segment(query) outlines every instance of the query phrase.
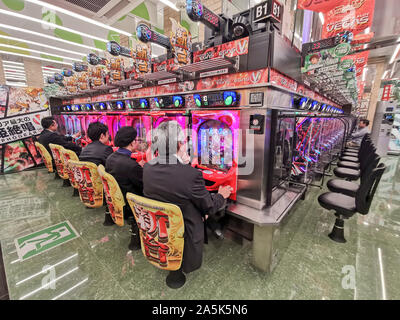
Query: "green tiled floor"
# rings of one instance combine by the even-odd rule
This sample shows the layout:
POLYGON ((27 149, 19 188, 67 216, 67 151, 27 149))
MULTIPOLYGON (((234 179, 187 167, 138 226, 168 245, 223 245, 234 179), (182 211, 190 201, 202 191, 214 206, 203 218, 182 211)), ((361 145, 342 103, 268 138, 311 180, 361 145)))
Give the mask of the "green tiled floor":
POLYGON ((166 271, 158 270, 147 262, 140 251, 130 252, 127 247, 129 242, 129 227, 103 227, 104 209, 85 209, 77 197, 72 198, 72 188, 61 187, 61 180, 56 180, 43 169, 0 177, 0 237, 8 284, 10 299, 221 299, 400 299, 400 170, 400 158, 388 157, 383 160, 388 165, 378 189, 369 214, 365 216, 357 215, 346 222, 346 244, 338 244, 327 238, 334 221, 333 214, 318 206, 317 197, 322 191, 316 188, 309 190, 305 201, 300 201, 295 207, 286 232, 290 232, 292 236, 279 264, 272 274, 267 275, 255 269, 251 264, 251 244, 242 246, 228 239, 221 242, 210 237, 210 243, 206 245, 202 269, 187 275, 186 285, 178 290, 169 289, 165 284, 166 271), (65 220, 69 221, 79 233, 80 237, 25 261, 19 261, 14 243, 15 238, 40 230, 65 220), (45 288, 51 272, 42 270, 55 265, 54 286, 45 288), (354 270, 355 289, 346 287, 348 272, 354 270))

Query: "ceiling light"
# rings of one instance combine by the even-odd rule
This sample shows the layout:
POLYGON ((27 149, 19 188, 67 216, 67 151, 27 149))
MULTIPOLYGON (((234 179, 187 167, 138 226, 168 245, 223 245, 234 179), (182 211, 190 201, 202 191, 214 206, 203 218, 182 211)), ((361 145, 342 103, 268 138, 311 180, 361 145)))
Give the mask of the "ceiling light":
POLYGON ((25 68, 23 67, 16 66, 4 64, 3 62, 3 67, 11 70, 25 70, 25 68))
POLYGON ((62 56, 60 55, 54 54, 47 52, 36 50, 28 48, 24 48, 17 46, 9 45, 0 43, 0 47, 3 47, 15 49, 23 51, 28 51, 46 55, 52 56, 64 59, 75 61, 82 61, 82 59, 78 59, 69 57, 62 56))
POLYGON ((176 6, 175 4, 168 0, 161 0, 159 1, 170 7, 176 11, 180 12, 178 11, 180 11, 176 6))
POLYGON ((386 70, 383 75, 382 78, 383 80, 385 78, 387 73, 388 73, 389 70, 386 70))
POLYGON ((25 71, 23 70, 17 70, 9 68, 5 66, 4 68, 4 72, 5 71, 16 73, 25 73, 25 71))
POLYGON ((27 84, 25 83, 26 84, 22 83, 12 83, 6 82, 6 85, 10 86, 13 87, 11 86, 20 87, 27 87, 27 84))
POLYGON ((88 49, 97 51, 101 51, 100 49, 93 47, 81 44, 74 42, 51 36, 41 33, 35 32, 30 30, 12 26, 3 24, 0 24, 0 27, 21 32, 26 33, 53 40, 58 41, 69 44, 69 45, 73 45, 88 49))
POLYGON ((72 66, 72 64, 70 63, 58 61, 60 62, 58 62, 54 60, 44 58, 33 56, 22 54, 6 51, 0 50, 0 53, 2 53, 4 54, 18 56, 32 59, 46 61, 51 62, 57 64, 65 65, 69 65, 72 66))
POLYGON ((63 70, 56 68, 46 67, 42 67, 42 70, 45 71, 60 71, 60 72, 63 70))
POLYGON ((5 76, 6 81, 13 80, 18 81, 22 81, 26 82, 28 80, 24 77, 25 78, 19 77, 15 77, 15 78, 13 77, 5 76))
POLYGON ((75 13, 70 11, 48 3, 42 1, 36 0, 27 0, 25 1, 30 2, 53 10, 73 17, 88 23, 90 23, 106 29, 114 31, 127 36, 133 36, 130 33, 107 25, 100 22, 75 13))
POLYGON ((85 37, 90 38, 101 41, 107 43, 108 41, 109 40, 105 39, 91 35, 69 28, 62 26, 56 25, 58 24, 48 22, 37 18, 35 18, 21 14, 14 12, 2 9, 0 9, 0 14, 3 14, 16 17, 18 18, 27 20, 45 25, 56 28, 62 30, 78 34, 85 37))
POLYGON ((57 50, 72 54, 76 55, 81 56, 81 57, 85 55, 84 53, 76 52, 53 46, 37 42, 27 40, 19 38, 14 37, 6 36, 0 34, 0 38, 8 39, 9 40, 13 40, 39 46, 44 47, 55 50, 57 50))
POLYGON ((362 81, 365 81, 366 77, 366 73, 368 68, 366 67, 364 67, 362 78, 362 81))
POLYGON ((3 60, 3 64, 12 64, 19 65, 23 66, 24 64, 24 63, 9 61, 3 60))
MULTIPOLYGON (((397 56, 398 53, 400 49, 400 44, 398 45, 397 46, 393 54, 389 63, 390 64, 392 64, 397 56)), ((399 39, 396 41, 400 41, 400 37, 399 39)))
POLYGON ((319 17, 321 21, 322 25, 324 25, 324 16, 322 12, 320 12, 319 15, 319 17))

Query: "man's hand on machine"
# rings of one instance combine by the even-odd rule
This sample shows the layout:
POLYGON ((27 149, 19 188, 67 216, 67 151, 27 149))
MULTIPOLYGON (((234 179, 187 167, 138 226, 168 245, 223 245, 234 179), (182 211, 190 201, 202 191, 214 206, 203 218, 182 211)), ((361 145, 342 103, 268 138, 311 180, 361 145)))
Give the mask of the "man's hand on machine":
POLYGON ((138 164, 142 167, 143 167, 146 162, 143 160, 141 160, 138 164))
POLYGON ((220 186, 218 192, 220 194, 224 197, 224 199, 230 198, 229 197, 231 194, 233 190, 234 189, 230 186, 228 185, 226 186, 220 186))
POLYGON ((71 136, 74 138, 75 139, 76 139, 80 137, 81 136, 81 132, 80 131, 71 136))

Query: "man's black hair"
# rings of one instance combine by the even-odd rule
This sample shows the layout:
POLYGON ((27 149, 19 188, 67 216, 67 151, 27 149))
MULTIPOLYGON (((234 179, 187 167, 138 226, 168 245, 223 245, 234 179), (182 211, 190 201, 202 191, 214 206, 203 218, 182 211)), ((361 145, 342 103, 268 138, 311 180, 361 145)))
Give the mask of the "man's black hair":
POLYGON ((46 117, 45 117, 41 120, 41 124, 44 129, 48 129, 53 123, 55 121, 54 117, 50 116, 46 117))
POLYGON ((88 137, 94 142, 94 141, 98 141, 100 138, 101 134, 105 134, 104 135, 108 132, 108 127, 104 124, 100 122, 95 122, 89 124, 87 132, 88 137))
POLYGON ((369 126, 370 121, 367 119, 360 119, 360 122, 362 122, 367 126, 369 126))
POLYGON ((131 127, 122 127, 117 133, 114 140, 116 148, 117 147, 124 148, 126 147, 136 139, 137 135, 137 131, 135 128, 131 127))

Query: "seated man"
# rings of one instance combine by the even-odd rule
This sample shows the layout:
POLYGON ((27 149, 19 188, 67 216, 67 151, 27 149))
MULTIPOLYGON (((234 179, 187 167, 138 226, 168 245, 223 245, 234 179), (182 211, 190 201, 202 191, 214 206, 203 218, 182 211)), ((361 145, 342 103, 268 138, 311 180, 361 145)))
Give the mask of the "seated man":
POLYGON ((79 132, 71 137, 63 136, 57 133, 58 125, 54 118, 50 116, 51 117, 46 117, 41 120, 41 124, 44 130, 41 133, 38 139, 39 143, 41 143, 49 152, 52 155, 51 151, 48 144, 57 144, 62 146, 65 148, 73 151, 79 156, 81 152, 81 147, 77 145, 72 142, 72 137, 76 137, 80 135, 80 132, 79 132))
POLYGON ((202 173, 188 164, 188 156, 186 152, 186 139, 179 124, 175 121, 169 121, 161 124, 154 132, 152 146, 154 151, 158 150, 158 157, 154 158, 144 165, 143 179, 144 189, 144 196, 156 200, 174 204, 179 206, 182 212, 185 225, 183 262, 181 270, 175 272, 171 272, 168 277, 181 279, 183 277, 182 272, 189 273, 201 267, 202 262, 203 246, 205 231, 204 222, 208 215, 212 215, 225 205, 226 199, 230 196, 231 190, 231 186, 220 187, 219 192, 215 194, 210 194, 206 189, 202 173))
POLYGON ((105 166, 107 157, 112 154, 113 150, 111 146, 107 145, 109 141, 109 132, 107 126, 99 122, 93 122, 95 123, 90 123, 87 132, 88 136, 92 142, 83 149, 80 155, 79 159, 82 161, 86 161, 95 163, 97 165, 101 165, 105 166))
MULTIPOLYGON (((137 139, 137 132, 135 128, 131 127, 122 127, 117 133, 114 140, 115 146, 120 148, 116 152, 112 153, 107 159, 105 168, 106 172, 110 173, 116 180, 125 198, 127 191, 137 195, 143 195, 143 169, 144 161, 137 163, 135 159, 131 158, 131 154, 137 150, 139 143, 137 139)), ((136 250, 140 249, 140 242, 139 231, 135 221, 132 225, 133 245, 136 250)), ((133 218, 134 217, 129 205, 126 205, 124 209, 124 219, 133 218)))
POLYGON ((351 135, 351 139, 352 139, 347 145, 351 147, 359 147, 361 144, 361 142, 365 134, 369 133, 368 124, 369 126, 369 120, 365 119, 361 119, 359 123, 359 130, 358 130, 354 133, 351 135))

